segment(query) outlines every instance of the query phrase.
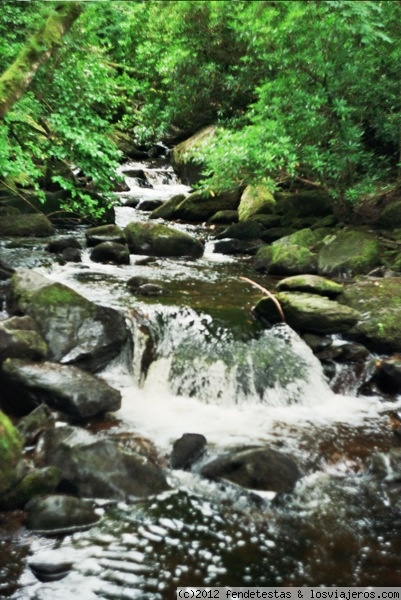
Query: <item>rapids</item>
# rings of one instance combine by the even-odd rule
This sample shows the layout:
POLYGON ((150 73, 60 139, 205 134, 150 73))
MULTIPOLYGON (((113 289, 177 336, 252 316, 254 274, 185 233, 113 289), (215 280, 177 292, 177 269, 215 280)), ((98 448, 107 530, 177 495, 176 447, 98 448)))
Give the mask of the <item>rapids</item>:
MULTIPOLYGON (((18 520, 0 542, 0 597, 38 600, 115 598, 163 600, 173 598, 177 585, 256 586, 334 586, 401 585, 400 503, 395 490, 375 477, 370 468, 371 456, 398 444, 391 427, 391 415, 401 406, 401 400, 361 395, 354 377, 342 377, 341 370, 330 385, 317 358, 299 336, 284 324, 265 330, 253 319, 251 308, 260 293, 240 279, 240 275, 255 279, 249 258, 232 258, 214 253, 207 229, 182 224, 174 225, 206 240, 206 253, 200 260, 160 259, 142 265, 134 255, 129 266, 93 264, 85 250, 82 263, 61 265, 46 260, 33 241, 25 259, 20 249, 9 249, 10 256, 73 288, 90 299, 123 311, 132 332, 132 344, 100 375, 123 393, 123 407, 106 425, 93 424, 99 435, 136 434, 155 446, 166 467, 172 491, 129 505, 122 503, 98 510, 104 518, 88 531, 60 538, 43 538, 26 531, 18 520), (231 446, 267 444, 294 457, 304 474, 292 494, 284 497, 243 489, 228 483, 211 483, 195 473, 168 470, 168 457, 173 442, 185 432, 202 433, 208 441, 207 461, 231 446), (31 559, 54 563, 65 561, 73 562, 72 570, 61 581, 39 582, 28 566, 31 559), (143 298, 132 295, 125 284, 135 274, 167 287, 168 293, 162 297, 143 298)), ((144 169, 153 188, 138 186, 134 179, 127 178, 131 196, 165 199, 185 189, 175 178, 170 168, 144 169)), ((147 219, 147 213, 123 206, 116 209, 116 222, 121 226, 134 219, 147 219)), ((256 279, 266 287, 275 281, 256 279)), ((131 171, 140 168, 130 163, 131 171)))

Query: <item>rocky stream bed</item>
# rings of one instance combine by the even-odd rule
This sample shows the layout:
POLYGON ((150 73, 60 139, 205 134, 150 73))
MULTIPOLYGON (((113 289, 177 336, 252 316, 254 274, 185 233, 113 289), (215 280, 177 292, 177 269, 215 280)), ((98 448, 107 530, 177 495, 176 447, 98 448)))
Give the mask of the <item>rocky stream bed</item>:
MULTIPOLYGON (((328 214, 298 214, 298 228, 284 226, 293 206, 289 193, 280 199, 286 209, 263 212, 254 220, 248 196, 242 204, 243 221, 227 214, 213 217, 205 200, 196 200, 164 164, 124 165, 128 187, 115 211, 115 222, 98 228, 78 227, 43 230, 40 216, 35 236, 12 236, 2 216, 0 256, 1 293, 0 350, 1 457, 0 494, 0 596, 14 599, 97 598, 173 598, 177 585, 345 585, 401 585, 400 535, 401 427, 401 318, 401 275, 398 269, 398 230, 337 227, 328 214)), ((227 197, 222 206, 232 213, 236 201, 227 197)))

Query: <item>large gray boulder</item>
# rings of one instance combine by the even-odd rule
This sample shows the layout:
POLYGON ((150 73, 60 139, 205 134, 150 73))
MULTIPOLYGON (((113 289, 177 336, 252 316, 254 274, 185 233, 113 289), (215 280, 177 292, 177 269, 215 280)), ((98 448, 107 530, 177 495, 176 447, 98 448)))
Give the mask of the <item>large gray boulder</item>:
POLYGON ((94 372, 104 368, 110 360, 119 354, 128 336, 128 331, 123 317, 115 309, 98 306, 63 284, 54 282, 33 271, 26 270, 16 273, 11 280, 8 303, 10 312, 16 314, 25 314, 31 316, 37 323, 41 334, 48 346, 50 360, 67 364, 73 364, 94 372))
POLYGON ((381 251, 380 244, 376 237, 368 232, 350 229, 344 230, 326 239, 318 253, 318 274, 326 276, 350 276, 367 273, 380 264, 381 251))
POLYGON ((121 396, 119 392, 111 387, 101 379, 74 366, 61 365, 49 362, 38 363, 19 359, 7 359, 2 366, 3 383, 15 390, 14 396, 20 404, 34 405, 44 401, 52 408, 59 410, 76 419, 86 419, 107 411, 117 411, 121 405, 121 396))
POLYGON ((213 480, 224 479, 248 489, 264 491, 291 492, 301 475, 297 465, 292 459, 282 453, 266 447, 258 447, 235 450, 222 457, 218 458, 204 466, 201 471, 202 475, 213 480))
POLYGON ((40 439, 36 451, 36 460, 38 465, 55 465, 61 470, 61 485, 80 497, 90 497, 123 500, 127 500, 131 497, 144 497, 166 491, 169 487, 162 470, 139 455, 121 448, 115 443, 109 440, 99 438, 82 429, 67 426, 60 428, 47 430, 40 439))
MULTIPOLYGON (((356 310, 320 295, 296 292, 281 292, 276 295, 276 299, 281 306, 288 324, 297 331, 322 334, 343 333, 351 329, 360 320, 360 313, 356 310)), ((279 322, 281 318, 276 305, 269 296, 260 300, 255 307, 255 315, 271 323, 279 322)))
POLYGON ((134 254, 167 257, 188 256, 193 258, 203 256, 204 248, 203 244, 188 234, 162 224, 152 223, 140 223, 134 222, 128 224, 125 229, 125 233, 130 252, 134 254))

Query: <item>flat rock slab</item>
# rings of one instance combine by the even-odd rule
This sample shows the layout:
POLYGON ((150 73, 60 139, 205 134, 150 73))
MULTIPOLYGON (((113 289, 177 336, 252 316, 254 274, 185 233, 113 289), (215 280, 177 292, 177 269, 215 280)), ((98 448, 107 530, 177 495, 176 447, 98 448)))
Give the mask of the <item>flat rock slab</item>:
POLYGON ((19 359, 7 359, 4 363, 2 368, 3 376, 7 384, 14 386, 18 392, 16 396, 19 402, 23 402, 25 397, 27 403, 36 404, 40 401, 45 401, 50 407, 59 410, 76 419, 86 419, 107 411, 117 411, 121 405, 121 396, 119 392, 111 387, 104 381, 74 366, 61 365, 49 362, 38 363, 19 359))

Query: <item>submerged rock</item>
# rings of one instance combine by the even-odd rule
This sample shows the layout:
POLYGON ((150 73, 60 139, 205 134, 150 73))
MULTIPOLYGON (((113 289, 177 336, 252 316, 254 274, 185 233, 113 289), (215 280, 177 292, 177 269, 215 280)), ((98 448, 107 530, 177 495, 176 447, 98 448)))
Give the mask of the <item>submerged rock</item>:
POLYGON ((38 324, 39 329, 49 348, 49 358, 54 361, 76 365, 94 372, 101 369, 120 352, 128 336, 128 331, 123 317, 115 309, 98 306, 63 284, 54 282, 33 271, 26 270, 15 274, 11 281, 8 303, 9 310, 13 313, 30 315, 38 324))
POLYGON ((236 450, 205 465, 201 470, 201 474, 210 479, 220 479, 227 480, 248 489, 281 492, 291 492, 301 475, 297 465, 293 460, 284 454, 265 447, 247 448, 236 450))
POLYGON ((119 392, 111 387, 102 380, 74 366, 61 365, 48 362, 38 363, 17 359, 7 359, 3 365, 3 380, 9 386, 10 392, 14 391, 15 397, 19 403, 34 405, 44 401, 51 407, 64 413, 76 419, 85 419, 107 411, 117 411, 121 405, 121 396, 119 392))
POLYGON ((53 495, 46 497, 34 498, 26 505, 27 515, 26 526, 34 532, 51 534, 62 533, 67 533, 88 528, 99 521, 99 516, 96 514, 93 502, 65 495, 53 495))
POLYGON ((189 469, 195 461, 199 459, 204 453, 206 448, 207 442, 206 438, 203 435, 194 433, 184 433, 182 437, 175 441, 173 445, 173 449, 170 458, 170 464, 173 469, 189 469))
MULTIPOLYGON (((296 292, 281 292, 276 294, 276 298, 283 310, 287 323, 297 331, 322 334, 346 332, 354 326, 360 318, 359 312, 349 307, 319 295, 296 292)), ((266 297, 260 300, 255 307, 255 312, 257 316, 265 319, 271 323, 279 322, 281 318, 276 305, 271 298, 266 297)))
POLYGON ((161 469, 137 454, 122 449, 115 443, 109 440, 99 438, 82 429, 67 426, 60 428, 46 430, 37 445, 36 456, 38 464, 57 466, 61 471, 61 482, 60 486, 80 497, 102 498, 124 500, 134 497, 144 497, 162 492, 170 488, 161 469))
POLYGON ((136 223, 134 222, 127 225, 125 232, 127 238, 127 242, 131 253, 165 257, 174 256, 182 256, 199 257, 203 255, 204 249, 203 244, 188 234, 162 224, 146 223, 136 223))

